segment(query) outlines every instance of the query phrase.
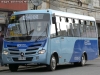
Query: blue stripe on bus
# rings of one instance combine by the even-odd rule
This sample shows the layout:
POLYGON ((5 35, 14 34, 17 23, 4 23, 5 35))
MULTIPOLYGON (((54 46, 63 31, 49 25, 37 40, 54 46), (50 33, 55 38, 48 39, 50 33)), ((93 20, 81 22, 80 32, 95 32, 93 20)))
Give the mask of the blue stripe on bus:
POLYGON ((19 42, 21 41, 17 42, 8 42, 4 40, 4 48, 7 48, 7 45, 16 46, 19 44, 23 44, 27 46, 22 47, 18 47, 18 49, 26 49, 28 46, 36 44, 41 44, 41 47, 44 47, 46 43, 47 39, 44 40, 39 41, 35 42, 34 41, 26 42, 19 42))
POLYGON ((98 55, 97 51, 98 53, 98 44, 97 40, 77 40, 75 43, 73 52, 70 62, 77 62, 81 60, 82 53, 85 51, 87 54, 87 59, 90 60, 97 58, 98 57, 97 53, 98 55))

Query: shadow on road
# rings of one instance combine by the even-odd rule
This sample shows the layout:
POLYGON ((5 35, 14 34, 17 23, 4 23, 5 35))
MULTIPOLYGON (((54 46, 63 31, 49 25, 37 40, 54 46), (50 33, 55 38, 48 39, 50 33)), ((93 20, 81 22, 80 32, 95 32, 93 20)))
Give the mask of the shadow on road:
POLYGON ((0 70, 0 72, 8 71, 10 69, 2 69, 4 70, 0 70))
MULTIPOLYGON (((47 66, 29 66, 25 67, 19 68, 17 72, 51 72, 49 71, 48 70, 46 67, 47 66)), ((55 71, 67 69, 76 68, 77 68, 81 66, 77 66, 70 64, 66 65, 63 65, 57 66, 57 69, 55 71)), ((2 72, 9 71, 8 67, 7 69, 4 69, 0 70, 0 72, 2 72)), ((87 66, 94 65, 92 64, 87 64, 83 67, 87 66)))
MULTIPOLYGON (((20 69, 16 72, 51 72, 49 71, 48 71, 46 67, 45 66, 42 66, 38 67, 29 67, 24 69, 20 69)), ((58 65, 56 71, 61 70, 73 68, 77 68, 81 66, 68 65, 60 65, 59 67, 58 65)), ((93 64, 87 64, 84 66, 89 66, 93 64)))

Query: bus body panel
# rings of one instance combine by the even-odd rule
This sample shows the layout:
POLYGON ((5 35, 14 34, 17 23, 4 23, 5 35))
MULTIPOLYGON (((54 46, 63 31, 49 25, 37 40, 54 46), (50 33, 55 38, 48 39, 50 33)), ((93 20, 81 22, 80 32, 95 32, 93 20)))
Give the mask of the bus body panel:
POLYGON ((82 40, 84 39, 80 39, 76 40, 74 47, 74 51, 72 56, 70 62, 77 62, 81 61, 81 57, 84 52, 86 52, 87 56, 87 60, 92 60, 98 57, 98 44, 97 39, 93 38, 95 39, 90 38, 86 39, 82 40))
MULTIPOLYGON (((76 39, 72 37, 72 38, 70 37, 65 38, 67 37, 65 37, 62 41, 61 37, 58 37, 58 39, 56 38, 52 38, 50 41, 51 50, 46 47, 45 49, 48 51, 44 54, 42 54, 38 55, 40 54, 32 55, 27 55, 24 57, 33 57, 33 60, 32 61, 28 61, 22 62, 23 61, 19 62, 21 61, 17 62, 19 61, 15 62, 11 59, 14 58, 20 57, 20 55, 13 55, 13 56, 11 55, 7 57, 6 55, 3 55, 3 59, 6 59, 3 61, 6 65, 6 63, 13 63, 11 62, 16 63, 38 63, 49 64, 49 62, 48 62, 49 60, 47 62, 47 58, 50 59, 50 58, 53 53, 53 52, 57 52, 59 57, 59 64, 61 64, 73 62, 77 62, 81 60, 82 59, 80 59, 84 51, 85 52, 87 53, 87 58, 88 60, 92 60, 98 57, 97 52, 98 52, 97 49, 98 51, 97 46, 97 42, 94 38, 94 40, 89 40, 91 39, 87 40, 88 39, 82 40, 84 39, 77 40, 77 37, 76 39), (39 57, 38 61, 37 59, 36 61, 36 57, 39 57), (47 56, 46 54, 47 52, 47 56), (86 42, 87 41, 89 42, 86 42)), ((22 46, 19 50, 21 51, 18 53, 23 52, 25 53, 26 52, 26 48, 22 48, 22 46)), ((14 42, 13 45, 15 45, 14 42)), ((25 44, 27 43, 22 43, 25 44)), ((18 42, 17 44, 19 44, 18 42)))
POLYGON ((77 62, 81 61, 81 57, 84 52, 86 52, 87 56, 87 60, 92 60, 98 57, 98 44, 97 46, 98 42, 97 44, 97 39, 93 38, 95 39, 90 38, 86 38, 82 39, 70 37, 66 37, 63 39, 61 39, 61 36, 59 39, 55 38, 52 38, 51 41, 51 53, 56 52, 57 52, 60 58, 59 59, 59 64, 69 63, 73 62, 77 62))

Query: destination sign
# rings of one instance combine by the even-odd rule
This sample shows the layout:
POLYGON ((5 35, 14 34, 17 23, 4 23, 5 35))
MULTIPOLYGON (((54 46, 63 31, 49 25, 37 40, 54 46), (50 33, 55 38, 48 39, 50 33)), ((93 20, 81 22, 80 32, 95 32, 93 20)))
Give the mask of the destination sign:
POLYGON ((50 19, 50 14, 42 13, 43 14, 37 13, 39 14, 35 13, 37 14, 34 13, 34 14, 29 13, 31 14, 25 14, 13 15, 10 17, 10 19, 9 23, 15 23, 19 21, 25 21, 23 20, 29 21, 27 20, 34 21, 49 21, 50 19))
POLYGON ((43 19, 44 14, 25 14, 24 16, 23 14, 22 20, 32 20, 43 19))

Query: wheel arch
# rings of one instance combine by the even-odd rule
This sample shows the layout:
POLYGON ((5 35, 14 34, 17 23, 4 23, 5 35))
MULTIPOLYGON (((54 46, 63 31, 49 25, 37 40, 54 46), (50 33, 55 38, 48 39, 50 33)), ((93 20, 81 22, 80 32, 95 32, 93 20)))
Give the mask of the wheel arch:
POLYGON ((84 51, 85 52, 81 53, 85 55, 85 59, 88 60, 87 53, 84 51))
POLYGON ((53 52, 51 56, 51 57, 54 56, 55 56, 55 57, 57 61, 58 64, 59 62, 59 57, 57 52, 53 52))

